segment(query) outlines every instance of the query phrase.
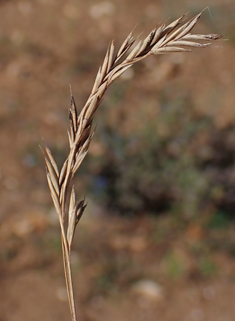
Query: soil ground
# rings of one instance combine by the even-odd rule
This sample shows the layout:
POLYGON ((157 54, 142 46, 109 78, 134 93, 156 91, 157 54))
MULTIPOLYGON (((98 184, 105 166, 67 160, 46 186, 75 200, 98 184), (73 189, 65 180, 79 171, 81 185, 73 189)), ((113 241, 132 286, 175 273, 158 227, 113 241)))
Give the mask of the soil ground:
MULTIPOLYGON (((109 41, 115 37, 117 47, 137 23, 136 35, 144 30, 144 35, 161 22, 176 18, 185 12, 198 13, 207 4, 211 9, 205 12, 197 27, 197 32, 219 33, 229 40, 207 50, 197 51, 187 55, 152 57, 119 81, 120 88, 129 87, 124 100, 120 102, 124 110, 128 110, 131 126, 140 126, 141 122, 135 114, 145 101, 154 107, 158 95, 167 83, 180 82, 182 88, 189 93, 195 107, 195 113, 212 116, 217 127, 224 128, 234 121, 235 114, 234 103, 235 56, 234 27, 235 4, 233 0, 221 1, 187 1, 117 0, 113 1, 51 0, 20 1, 16 0, 1 0, 0 5, 0 200, 0 321, 58 320, 70 320, 64 280, 60 246, 60 232, 46 183, 44 162, 39 147, 43 137, 50 148, 56 150, 60 161, 67 153, 67 110, 70 100, 69 83, 72 87, 77 106, 83 106, 109 41)), ((231 222, 223 228, 207 230, 198 221, 185 225, 170 215, 141 215, 135 218, 116 217, 106 212, 87 195, 89 204, 74 241, 73 260, 74 283, 78 315, 81 321, 111 320, 118 321, 132 320, 191 321, 235 321, 234 299, 235 295, 235 224, 231 222)), ((96 142, 91 147, 91 155, 97 154, 97 146, 96 142)), ((109 111, 111 121, 115 122, 115 111, 109 111)), ((82 192, 82 182, 78 182, 78 189, 82 192)), ((107 100, 112 96, 108 91, 107 100)))

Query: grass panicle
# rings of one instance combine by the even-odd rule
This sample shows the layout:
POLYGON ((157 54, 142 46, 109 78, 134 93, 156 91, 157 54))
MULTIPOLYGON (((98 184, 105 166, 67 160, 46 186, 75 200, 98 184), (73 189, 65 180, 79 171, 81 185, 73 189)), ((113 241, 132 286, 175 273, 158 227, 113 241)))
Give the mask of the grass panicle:
POLYGON ((137 41, 131 32, 124 41, 119 50, 115 53, 114 41, 110 42, 102 65, 99 69, 90 95, 79 115, 72 93, 71 94, 71 103, 69 111, 69 128, 68 132, 69 144, 69 154, 60 171, 48 147, 45 146, 45 150, 44 154, 46 165, 46 174, 51 195, 59 220, 61 230, 63 257, 65 276, 72 320, 77 321, 71 271, 71 262, 70 257, 72 242, 77 225, 86 207, 84 200, 76 201, 75 190, 71 183, 74 175, 85 157, 88 151, 91 140, 94 133, 92 125, 95 113, 100 104, 108 86, 134 64, 152 55, 166 54, 176 52, 188 52, 195 48, 206 48, 211 44, 207 41, 212 41, 222 38, 216 34, 203 35, 190 33, 196 24, 202 13, 185 22, 185 14, 168 25, 163 24, 152 30, 144 40, 137 41))

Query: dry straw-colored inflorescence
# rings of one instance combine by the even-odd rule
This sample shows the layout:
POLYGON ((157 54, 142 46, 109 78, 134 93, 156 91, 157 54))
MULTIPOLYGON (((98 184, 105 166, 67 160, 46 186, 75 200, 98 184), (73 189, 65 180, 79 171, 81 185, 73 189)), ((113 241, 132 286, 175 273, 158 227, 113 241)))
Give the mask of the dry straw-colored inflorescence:
POLYGON ((70 150, 68 156, 63 165, 60 171, 48 147, 45 147, 45 156, 47 176, 48 183, 56 211, 58 215, 61 231, 64 268, 71 314, 73 321, 77 320, 75 307, 71 272, 70 255, 72 242, 76 227, 81 217, 86 206, 84 200, 77 202, 75 196, 75 190, 71 183, 73 177, 87 153, 93 134, 92 124, 95 113, 101 101, 108 86, 117 78, 135 63, 140 61, 153 54, 154 55, 176 52, 186 52, 191 51, 191 48, 204 48, 210 45, 208 41, 220 39, 220 35, 214 34, 203 35, 197 34, 191 34, 190 32, 196 24, 202 12, 188 21, 184 22, 185 14, 168 25, 163 24, 152 30, 144 40, 140 40, 133 49, 133 45, 136 41, 131 32, 116 53, 113 40, 109 45, 104 61, 98 72, 90 95, 85 105, 82 109, 79 115, 78 114, 73 96, 71 94, 71 105, 69 112, 70 127, 68 133, 70 150), (207 43, 200 43, 202 41, 207 43))

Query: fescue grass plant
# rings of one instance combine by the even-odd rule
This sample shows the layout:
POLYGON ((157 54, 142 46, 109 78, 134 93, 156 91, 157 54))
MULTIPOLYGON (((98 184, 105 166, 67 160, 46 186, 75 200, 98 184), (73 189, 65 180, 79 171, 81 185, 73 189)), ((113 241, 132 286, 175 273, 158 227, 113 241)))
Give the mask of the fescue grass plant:
POLYGON ((75 102, 71 92, 71 105, 69 111, 69 128, 68 132, 69 144, 69 153, 60 171, 48 147, 45 145, 45 153, 46 171, 48 183, 51 195, 56 211, 58 215, 61 232, 64 268, 72 321, 77 321, 71 271, 71 248, 74 235, 77 225, 82 216, 87 205, 84 200, 76 201, 75 188, 72 184, 73 177, 87 154, 94 132, 93 126, 92 126, 96 111, 100 104, 107 88, 128 69, 134 64, 152 55, 169 54, 175 52, 189 52, 195 48, 205 48, 210 46, 210 42, 221 38, 216 34, 211 34, 203 35, 190 33, 196 24, 202 13, 202 12, 186 22, 184 15, 169 24, 163 24, 158 27, 154 28, 144 40, 138 40, 133 37, 132 31, 124 41, 119 50, 115 51, 114 41, 110 41, 103 63, 99 69, 90 96, 79 114, 75 102))

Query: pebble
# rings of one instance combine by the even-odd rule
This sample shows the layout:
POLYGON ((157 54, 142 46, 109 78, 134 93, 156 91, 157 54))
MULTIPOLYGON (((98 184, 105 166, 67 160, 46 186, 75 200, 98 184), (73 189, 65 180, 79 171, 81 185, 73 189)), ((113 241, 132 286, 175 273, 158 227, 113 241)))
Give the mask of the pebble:
POLYGON ((163 291, 161 286, 157 283, 151 280, 140 280, 133 285, 132 290, 134 294, 140 295, 148 300, 157 301, 161 300, 163 297, 163 291))

